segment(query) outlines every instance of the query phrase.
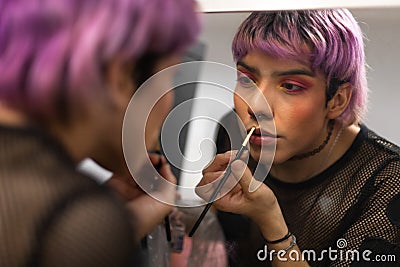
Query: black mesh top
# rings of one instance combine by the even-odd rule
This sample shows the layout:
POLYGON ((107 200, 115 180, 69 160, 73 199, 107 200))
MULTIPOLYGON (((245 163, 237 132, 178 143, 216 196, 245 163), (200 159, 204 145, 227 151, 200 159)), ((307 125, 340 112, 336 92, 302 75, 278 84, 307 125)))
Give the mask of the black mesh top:
POLYGON ((32 128, 13 128, 0 126, 0 251, 0 267, 46 266, 57 267, 69 266, 74 267, 107 266, 131 266, 134 249, 133 234, 129 223, 128 216, 122 206, 106 191, 89 178, 76 172, 74 164, 59 144, 48 136, 32 128))
MULTIPOLYGON (((304 182, 298 183, 284 183, 268 175, 265 182, 274 192, 279 202, 287 224, 291 232, 296 236, 298 245, 301 250, 316 250, 315 262, 309 262, 313 266, 367 266, 372 263, 376 266, 400 266, 400 148, 380 137, 362 125, 361 130, 350 148, 337 162, 320 174, 304 182), (368 263, 363 261, 362 252, 368 249, 373 253, 365 257, 372 260, 368 263), (323 250, 330 250, 337 250, 336 254, 321 256, 323 250), (357 249, 359 253, 358 261, 357 254, 353 256, 345 251, 357 249), (384 259, 387 261, 378 263, 375 259, 384 259), (395 257, 382 255, 395 255, 395 257)), ((227 242, 227 247, 230 257, 230 266, 268 266, 266 262, 258 260, 256 255, 259 250, 264 248, 265 243, 257 227, 248 219, 241 216, 229 213, 219 212, 219 218, 225 233, 227 242)), ((221 128, 217 140, 218 152, 223 152, 229 147, 229 143, 224 136, 226 132, 221 128)))

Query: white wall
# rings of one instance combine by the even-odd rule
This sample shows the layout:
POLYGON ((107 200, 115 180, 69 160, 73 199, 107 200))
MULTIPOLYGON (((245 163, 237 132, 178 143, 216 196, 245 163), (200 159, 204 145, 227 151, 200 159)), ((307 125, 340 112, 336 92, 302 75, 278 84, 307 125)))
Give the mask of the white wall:
POLYGON ((399 82, 400 74, 398 64, 400 61, 400 16, 400 8, 392 8, 392 9, 358 10, 353 12, 356 17, 361 23, 361 27, 366 37, 366 56, 369 67, 368 76, 368 81, 370 90, 369 99, 369 110, 365 121, 368 126, 383 136, 400 145, 400 121, 399 117, 400 113, 400 86, 399 82))
MULTIPOLYGON (((365 121, 367 125, 378 133, 400 145, 400 125, 398 117, 400 113, 400 103, 396 103, 400 98, 400 84, 398 80, 400 76, 399 69, 397 65, 400 61, 400 31, 400 7, 395 8, 375 9, 361 9, 353 10, 354 15, 360 23, 366 38, 366 50, 367 62, 370 67, 368 74, 370 93, 369 111, 365 121)), ((207 46, 205 60, 214 61, 234 66, 231 55, 230 43, 238 26, 248 15, 247 11, 239 13, 212 13, 204 14, 203 20, 204 24, 203 32, 200 38, 207 46)), ((199 123, 193 122, 190 126, 185 154, 189 159, 197 154, 198 143, 202 140, 214 137, 216 125, 209 125, 205 128, 199 123)), ((201 177, 201 173, 196 174, 183 174, 181 178, 181 184, 185 186, 194 186, 201 177)), ((199 85, 196 95, 198 97, 206 96, 210 97, 210 91, 199 85)), ((232 105, 232 95, 228 94, 223 96, 219 94, 218 98, 232 105)), ((192 115, 201 114, 204 107, 195 105, 192 115)), ((213 156, 213 150, 203 151, 203 155, 211 160, 213 156)), ((194 196, 182 196, 190 198, 194 196)))

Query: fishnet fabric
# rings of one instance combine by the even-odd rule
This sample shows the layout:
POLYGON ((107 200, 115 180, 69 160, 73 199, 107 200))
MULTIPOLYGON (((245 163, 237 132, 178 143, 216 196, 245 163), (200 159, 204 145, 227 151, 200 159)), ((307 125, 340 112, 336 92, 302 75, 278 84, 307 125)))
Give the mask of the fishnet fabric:
MULTIPOLYGON (((295 234, 299 248, 303 250, 315 250, 317 256, 315 262, 309 262, 313 266, 349 266, 353 264, 362 264, 358 266, 370 266, 345 256, 339 257, 335 260, 331 260, 326 255, 319 261, 320 251, 330 248, 344 251, 358 249, 368 241, 370 249, 374 244, 381 250, 374 252, 368 257, 373 258, 375 254, 384 253, 388 255, 396 255, 396 261, 381 263, 373 266, 399 266, 400 228, 390 221, 388 216, 399 218, 400 207, 392 209, 397 214, 387 214, 388 204, 394 197, 400 193, 400 151, 397 146, 374 133, 362 125, 361 130, 351 147, 339 160, 323 172, 307 181, 300 183, 284 183, 269 175, 265 182, 275 193, 290 231, 295 234), (346 248, 337 248, 337 241, 342 238, 346 239, 347 244, 346 248)), ((264 247, 265 243, 257 227, 247 218, 229 213, 219 212, 218 216, 226 236, 228 252, 230 256, 230 266, 266 266, 266 262, 262 262, 257 259, 257 252, 264 247)), ((230 149, 230 141, 234 147, 240 144, 240 137, 227 138, 226 130, 220 128, 217 139, 217 149, 219 154, 230 149)), ((237 125, 234 117, 226 117, 230 126, 237 125)))
POLYGON ((0 127, 0 266, 9 267, 36 266, 72 266, 76 267, 105 266, 131 266, 134 247, 133 235, 127 215, 121 205, 104 189, 99 186, 92 180, 76 172, 74 164, 61 147, 53 139, 33 129, 0 127))

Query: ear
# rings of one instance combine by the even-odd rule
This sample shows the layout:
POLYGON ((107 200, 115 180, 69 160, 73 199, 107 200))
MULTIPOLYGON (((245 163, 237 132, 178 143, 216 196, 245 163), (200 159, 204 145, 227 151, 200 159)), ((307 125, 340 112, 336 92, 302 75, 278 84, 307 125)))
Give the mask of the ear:
POLYGON ((107 94, 110 98, 111 105, 116 108, 121 108, 125 109, 131 98, 135 90, 135 85, 132 76, 133 64, 130 66, 121 62, 120 60, 112 60, 107 66, 105 75, 107 86, 106 90, 108 91, 107 94))
POLYGON ((340 85, 337 91, 330 101, 328 102, 327 107, 327 112, 328 110, 327 117, 330 119, 335 119, 339 117, 346 109, 350 102, 352 94, 352 87, 350 83, 345 83, 341 85, 340 85))

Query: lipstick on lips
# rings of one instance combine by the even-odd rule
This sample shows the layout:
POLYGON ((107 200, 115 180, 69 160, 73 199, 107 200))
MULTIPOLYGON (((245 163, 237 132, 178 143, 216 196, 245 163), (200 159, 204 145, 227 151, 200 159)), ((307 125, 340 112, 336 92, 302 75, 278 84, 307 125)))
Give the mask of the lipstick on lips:
POLYGON ((260 127, 259 127, 255 129, 249 140, 250 144, 257 146, 268 145, 273 144, 275 141, 276 143, 276 135, 272 134, 267 131, 262 130, 260 127))

